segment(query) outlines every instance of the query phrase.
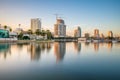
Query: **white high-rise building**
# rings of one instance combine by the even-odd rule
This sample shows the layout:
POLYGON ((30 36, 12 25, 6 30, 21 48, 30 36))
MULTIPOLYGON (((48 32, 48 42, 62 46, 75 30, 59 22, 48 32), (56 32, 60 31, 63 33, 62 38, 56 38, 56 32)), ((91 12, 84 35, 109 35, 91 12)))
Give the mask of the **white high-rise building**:
POLYGON ((37 29, 41 30, 41 22, 39 18, 35 18, 37 19, 31 19, 31 29, 34 34, 37 29))
POLYGON ((54 26, 54 36, 57 37, 66 37, 66 25, 64 24, 64 20, 60 19, 57 19, 57 22, 54 26))

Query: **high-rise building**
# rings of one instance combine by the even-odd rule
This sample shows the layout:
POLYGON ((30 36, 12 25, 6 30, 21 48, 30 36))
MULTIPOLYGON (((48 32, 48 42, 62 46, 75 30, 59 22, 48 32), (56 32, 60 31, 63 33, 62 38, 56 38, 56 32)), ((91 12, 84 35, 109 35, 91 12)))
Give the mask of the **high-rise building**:
POLYGON ((101 33, 100 38, 104 39, 105 37, 103 33, 101 33))
POLYGON ((37 29, 41 30, 41 22, 39 18, 35 18, 37 19, 31 19, 31 29, 34 34, 37 29))
POLYGON ((108 37, 113 37, 113 32, 112 31, 108 31, 108 37))
POLYGON ((94 37, 99 38, 99 31, 100 30, 96 29, 94 31, 94 37))
POLYGON ((74 30, 74 37, 81 37, 81 28, 80 27, 76 27, 78 28, 74 30))
POLYGON ((54 36, 57 37, 66 37, 66 26, 64 22, 65 21, 61 19, 57 19, 57 21, 55 25, 54 26, 54 36))
POLYGON ((90 36, 90 34, 89 33, 85 33, 85 38, 89 38, 90 36))

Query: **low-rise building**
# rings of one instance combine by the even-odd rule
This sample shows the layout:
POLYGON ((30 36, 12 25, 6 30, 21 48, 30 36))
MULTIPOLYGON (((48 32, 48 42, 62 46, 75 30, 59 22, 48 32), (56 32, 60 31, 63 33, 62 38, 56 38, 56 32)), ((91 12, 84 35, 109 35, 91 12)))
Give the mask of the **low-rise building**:
POLYGON ((9 38, 9 31, 8 30, 0 29, 0 38, 9 38))

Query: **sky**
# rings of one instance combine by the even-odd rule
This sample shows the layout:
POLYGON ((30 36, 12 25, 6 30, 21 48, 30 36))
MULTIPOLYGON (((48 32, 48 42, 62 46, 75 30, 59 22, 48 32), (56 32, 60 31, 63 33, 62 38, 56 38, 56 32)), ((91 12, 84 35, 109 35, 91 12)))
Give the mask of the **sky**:
POLYGON ((109 30, 112 30, 115 36, 116 35, 120 35, 120 0, 0 0, 0 23, 2 26, 7 25, 13 28, 14 29, 18 27, 18 24, 21 24, 21 28, 26 29, 24 30, 30 29, 30 20, 33 18, 40 18, 42 23, 42 28, 45 29, 49 29, 52 31, 54 31, 54 25, 56 22, 56 16, 53 14, 59 14, 59 18, 60 16, 63 20, 64 18, 65 23, 67 26, 67 34, 73 35, 70 33, 73 33, 74 29, 78 27, 76 26, 80 26, 83 34, 87 32, 91 34, 91 36, 94 32, 94 29, 99 29, 100 31, 100 33, 104 33, 105 36, 109 30))

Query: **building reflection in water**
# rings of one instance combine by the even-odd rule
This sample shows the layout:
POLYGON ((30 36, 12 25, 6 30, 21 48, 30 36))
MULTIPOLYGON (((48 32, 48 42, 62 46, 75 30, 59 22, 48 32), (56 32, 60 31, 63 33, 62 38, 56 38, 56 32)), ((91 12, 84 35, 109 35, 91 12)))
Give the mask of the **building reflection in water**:
POLYGON ((30 50, 31 60, 39 60, 41 53, 41 51, 40 44, 36 44, 32 43, 31 45, 30 43, 30 50))
POLYGON ((56 62, 58 62, 64 59, 64 58, 66 51, 66 43, 64 42, 55 42, 54 45, 54 53, 56 57, 56 62))
MULTIPOLYGON (((22 50, 23 50, 24 47, 27 46, 28 53, 30 53, 30 59, 33 60, 38 61, 40 59, 41 55, 42 52, 43 54, 46 50, 46 53, 49 53, 52 47, 52 43, 48 43, 50 42, 46 43, 21 43, 21 44, 19 43, 15 44, 1 43, 0 46, 0 58, 6 59, 7 57, 11 56, 12 52, 11 51, 15 49, 19 52, 22 50)), ((66 42, 54 42, 54 53, 56 57, 56 60, 57 62, 63 60, 66 52, 66 42)), ((81 50, 81 43, 76 42, 72 43, 74 44, 74 50, 78 52, 78 54, 81 50)), ((99 50, 99 45, 100 47, 104 45, 104 43, 94 43, 94 49, 97 53, 99 50)), ((113 44, 114 43, 107 43, 107 46, 109 50, 112 50, 113 44)), ((86 47, 87 46, 91 43, 85 43, 86 47)))
POLYGON ((90 42, 85 42, 85 46, 88 47, 90 44, 90 42))
POLYGON ((94 43, 94 48, 95 52, 98 52, 99 50, 99 43, 94 43))
POLYGON ((2 44, 1 42, 0 47, 0 57, 4 57, 5 60, 9 54, 10 56, 11 54, 11 48, 10 44, 5 43, 4 45, 4 43, 2 44))
POLYGON ((112 49, 113 44, 114 43, 110 42, 106 44, 108 44, 108 48, 110 52, 112 49))
MULTIPOLYGON (((94 49, 97 53, 99 50, 99 45, 100 47, 104 46, 105 43, 94 43, 94 49)), ((110 52, 112 49, 113 44, 114 43, 111 42, 107 43, 107 46, 110 52)))
POLYGON ((75 51, 77 51, 78 54, 81 50, 81 43, 77 42, 74 42, 74 47, 75 51))
POLYGON ((48 53, 50 51, 51 47, 51 43, 31 43, 28 50, 30 52, 31 60, 38 61, 40 59, 41 55, 41 53, 42 53, 46 50, 48 53))
POLYGON ((23 48, 23 46, 28 45, 30 44, 26 43, 17 43, 17 48, 21 51, 23 48))
POLYGON ((51 48, 51 43, 48 42, 47 45, 47 52, 49 53, 52 47, 51 48))

